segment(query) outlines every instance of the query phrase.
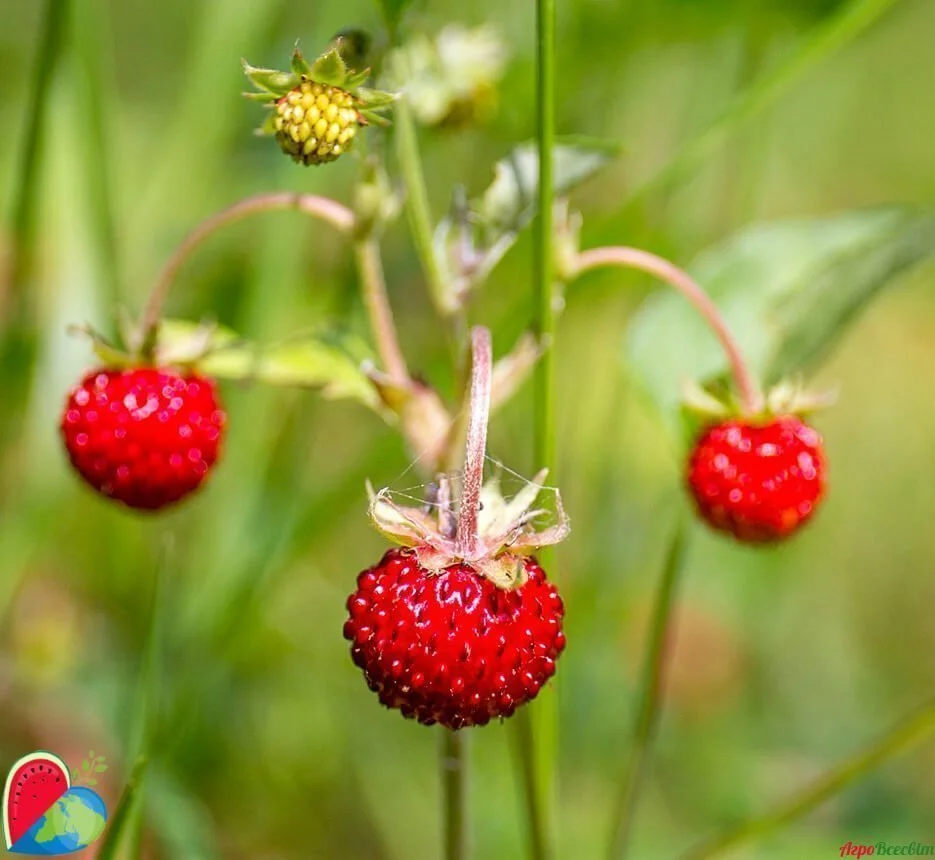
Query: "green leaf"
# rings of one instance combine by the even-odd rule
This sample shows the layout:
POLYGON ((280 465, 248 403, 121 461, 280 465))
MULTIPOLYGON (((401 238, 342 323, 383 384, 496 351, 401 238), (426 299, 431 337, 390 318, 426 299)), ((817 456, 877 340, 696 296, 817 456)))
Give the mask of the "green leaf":
POLYGON ((342 88, 346 84, 347 68, 338 50, 332 48, 317 58, 310 71, 309 76, 316 82, 342 88))
POLYGON ((247 345, 234 346, 211 353, 198 366, 206 373, 222 378, 255 381, 278 385, 321 388, 324 396, 332 399, 343 398, 355 399, 373 408, 377 408, 379 399, 375 388, 361 368, 370 352, 358 341, 346 336, 318 333, 263 349, 247 345))
POLYGON ((282 96, 300 84, 300 76, 292 72, 284 72, 277 70, 253 67, 244 59, 242 62, 244 73, 252 83, 260 89, 282 96))
POLYGON ((89 759, 83 759, 82 764, 82 770, 86 772, 88 772, 91 770, 91 766, 89 761, 87 760, 89 759))
POLYGON ((108 770, 108 766, 105 764, 99 764, 94 767, 95 772, 100 773, 106 772, 108 770))
MULTIPOLYGON (((527 142, 519 146, 495 166, 495 179, 479 200, 472 203, 472 208, 486 225, 500 231, 514 231, 526 226, 536 213, 538 201, 538 154, 535 142, 527 142)), ((559 142, 554 151, 554 192, 556 196, 566 195, 610 163, 620 153, 620 146, 611 142, 574 138, 559 142)))
MULTIPOLYGON (((900 274, 935 253, 935 212, 889 208, 852 212, 824 218, 779 222, 751 227, 701 254, 688 269, 719 307, 754 375, 766 387, 784 376, 808 370, 826 355, 857 315, 880 290, 900 274)), ((729 367, 720 346, 693 307, 671 289, 650 296, 634 319, 627 338, 626 351, 631 370, 669 423, 677 426, 681 390, 686 381, 709 383, 725 380, 729 367)))

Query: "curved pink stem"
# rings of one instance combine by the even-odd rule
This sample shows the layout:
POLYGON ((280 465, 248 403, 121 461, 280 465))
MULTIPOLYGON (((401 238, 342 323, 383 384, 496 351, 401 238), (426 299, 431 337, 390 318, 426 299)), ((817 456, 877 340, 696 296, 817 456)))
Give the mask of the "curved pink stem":
POLYGON ((668 261, 649 252, 629 247, 616 246, 591 249, 581 252, 576 259, 574 274, 578 275, 591 269, 609 266, 616 266, 644 271, 667 283, 683 295, 700 313, 722 346, 730 364, 737 388, 743 412, 751 416, 762 410, 763 402, 762 396, 748 368, 737 343, 716 306, 709 296, 687 273, 668 261))

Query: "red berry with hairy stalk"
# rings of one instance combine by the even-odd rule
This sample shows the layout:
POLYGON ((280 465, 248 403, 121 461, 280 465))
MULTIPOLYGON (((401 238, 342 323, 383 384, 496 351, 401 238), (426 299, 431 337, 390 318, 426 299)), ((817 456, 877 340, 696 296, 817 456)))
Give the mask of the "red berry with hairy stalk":
POLYGON ((511 716, 518 707, 534 698, 555 671, 555 663, 565 647, 562 599, 532 555, 537 548, 562 541, 570 531, 558 494, 555 490, 556 523, 540 530, 533 523, 547 512, 534 507, 546 474, 544 470, 509 500, 502 496, 497 478, 482 483, 491 393, 492 351, 489 331, 478 326, 471 332, 472 368, 464 464, 457 507, 452 496, 453 481, 444 474, 431 486, 424 506, 397 505, 388 489, 371 494, 370 517, 379 530, 404 548, 390 549, 378 564, 358 575, 356 590, 348 597, 344 637, 351 641, 351 657, 383 704, 425 725, 440 724, 454 731, 511 716))
POLYGON ((203 483, 217 459, 225 421, 213 381, 193 373, 182 373, 163 368, 104 369, 92 370, 68 395, 61 422, 61 431, 71 463, 82 478, 99 493, 135 509, 158 510, 191 494, 203 483))
POLYGON ((792 414, 764 420, 732 419, 706 429, 695 444, 689 460, 687 482, 699 513, 715 529, 729 533, 742 542, 758 543, 778 541, 790 536, 812 517, 824 491, 826 466, 821 437, 815 430, 792 414))
POLYGON ((511 716, 517 707, 533 699, 555 671, 556 661, 566 645, 562 627, 564 608, 559 593, 533 558, 522 559, 524 584, 511 590, 499 587, 466 564, 458 562, 434 573, 421 566, 417 550, 391 549, 376 566, 359 574, 356 591, 347 600, 349 617, 344 626, 344 636, 352 642, 351 656, 382 703, 425 725, 438 723, 452 729, 485 724, 492 718, 511 716))

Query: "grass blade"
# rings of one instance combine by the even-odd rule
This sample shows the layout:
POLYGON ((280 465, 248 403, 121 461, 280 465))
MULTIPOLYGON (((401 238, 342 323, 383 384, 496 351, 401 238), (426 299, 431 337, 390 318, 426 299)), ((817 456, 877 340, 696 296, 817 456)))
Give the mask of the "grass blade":
POLYGON ((112 817, 109 826, 96 856, 98 860, 115 860, 119 856, 118 852, 124 840, 124 833, 128 834, 129 839, 128 825, 136 818, 134 811, 139 805, 139 793, 141 789, 147 761, 144 757, 139 757, 135 764, 112 817))
POLYGON ((935 734, 935 702, 931 702, 895 727, 878 741, 859 751, 831 770, 800 792, 761 816, 742 823, 696 846, 683 855, 684 860, 701 860, 723 854, 741 844, 765 837, 816 808, 827 800, 851 786, 877 767, 916 744, 935 734))
POLYGON ((734 99, 709 127, 680 150, 661 170, 633 191, 624 208, 629 209, 653 194, 674 187, 702 166, 729 138, 735 130, 771 106, 818 64, 859 36, 882 17, 899 0, 853 0, 826 22, 816 27, 786 60, 762 76, 734 99))
POLYGON ((683 517, 677 526, 656 591, 653 613, 649 629, 632 744, 623 774, 611 841, 610 858, 624 858, 627 854, 630 832, 647 768, 662 705, 664 668, 669 649, 676 592, 684 562, 687 527, 683 517))

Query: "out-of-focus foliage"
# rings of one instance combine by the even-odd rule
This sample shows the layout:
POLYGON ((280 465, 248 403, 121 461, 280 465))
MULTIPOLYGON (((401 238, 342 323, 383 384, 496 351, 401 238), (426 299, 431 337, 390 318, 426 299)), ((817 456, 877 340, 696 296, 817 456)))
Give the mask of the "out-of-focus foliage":
MULTIPOLYGON (((15 435, 0 453, 0 750, 4 763, 40 746, 73 761, 93 747, 112 764, 98 786, 113 810, 130 769, 140 676, 149 677, 153 755, 142 791, 145 857, 365 858, 427 860, 438 856, 437 734, 380 709, 349 660, 340 627, 354 576, 383 553, 382 539, 367 525, 364 479, 418 496, 418 481, 392 428, 352 401, 323 402, 315 392, 226 384, 231 427, 223 463, 198 499, 163 518, 136 518, 91 496, 68 471, 55 428, 65 391, 92 359, 87 343, 64 334, 70 322, 107 326, 115 299, 137 311, 166 256, 196 221, 244 195, 275 189, 309 190, 350 202, 357 165, 350 157, 323 169, 302 169, 251 133, 256 111, 241 99, 241 56, 274 68, 300 39, 310 55, 344 27, 381 28, 377 4, 230 0, 146 3, 82 0, 71 33, 77 44, 53 78, 48 131, 39 142, 37 256, 27 288, 36 310, 35 342, 15 435), (160 660, 154 675, 143 674, 154 576, 164 568, 160 660), (111 260, 101 199, 111 206, 117 253, 111 260)), ((632 856, 667 859, 716 826, 757 811, 864 742, 926 697, 935 683, 933 536, 935 505, 935 313, 930 265, 891 285, 839 344, 813 381, 840 387, 840 403, 818 420, 830 453, 831 487, 826 507, 799 540, 770 552, 745 549, 698 531, 690 548, 666 714, 632 856)), ((800 0, 624 3, 580 0, 560 5, 558 132, 623 142, 626 154, 574 196, 585 217, 582 244, 640 244, 682 263, 755 222, 823 216, 863 207, 930 205, 935 182, 935 105, 919 87, 935 74, 931 0, 903 0, 861 36, 819 63, 673 188, 629 199, 741 93, 844 5, 800 0)), ((602 856, 638 671, 641 627, 681 496, 681 473, 661 424, 620 363, 622 333, 652 283, 608 270, 569 287, 557 342, 559 482, 575 530, 551 564, 568 604, 568 642, 552 694, 560 699, 561 854, 578 859, 602 856)), ((333 233, 293 212, 246 220, 212 239, 183 271, 168 309, 172 317, 218 321, 267 344, 296 331, 332 328, 367 334, 349 248, 333 233)), ((534 25, 529 3, 436 1, 412 5, 403 22, 432 37, 451 22, 495 27, 511 51, 495 113, 483 127, 421 132, 431 203, 440 216, 460 182, 472 199, 491 184, 494 163, 533 134, 534 25)), ((934 842, 935 750, 928 746, 892 763, 812 816, 740 857, 829 858, 847 841, 934 842)), ((8 212, 23 162, 20 147, 43 4, 0 0, 0 186, 8 212)), ((479 858, 521 857, 523 834, 506 727, 472 732, 474 842, 479 858)), ((456 389, 445 334, 433 318, 412 246, 400 221, 383 238, 387 273, 410 365, 449 393, 456 389)), ((530 319, 531 243, 523 236, 479 293, 472 313, 491 325, 499 354, 514 344, 530 319)), ((531 475, 528 385, 492 426, 491 454, 531 475)), ((652 346, 663 356, 678 349, 674 333, 660 331, 652 346)))

